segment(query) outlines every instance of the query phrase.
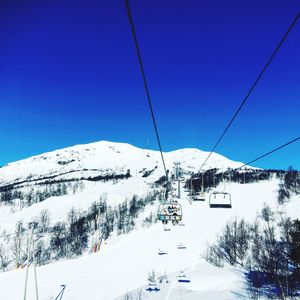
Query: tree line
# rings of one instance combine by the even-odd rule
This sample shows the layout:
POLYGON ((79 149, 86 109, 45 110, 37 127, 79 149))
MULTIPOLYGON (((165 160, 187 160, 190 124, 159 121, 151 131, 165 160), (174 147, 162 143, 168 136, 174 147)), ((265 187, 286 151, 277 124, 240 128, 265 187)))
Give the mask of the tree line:
POLYGON ((278 216, 266 205, 253 223, 249 223, 242 219, 235 219, 227 223, 220 234, 217 238, 215 243, 209 246, 204 256, 207 261, 218 267, 222 267, 226 264, 239 267, 244 271, 248 294, 250 299, 260 299, 261 297, 285 299, 295 299, 300 296, 300 220, 292 220, 288 217, 278 216))
MULTIPOLYGON (((51 226, 50 216, 47 210, 42 211, 39 216, 33 219, 30 223, 30 228, 34 230, 35 237, 42 236, 36 243, 34 256, 38 265, 46 264, 54 260, 58 260, 64 258, 72 258, 80 256, 86 251, 91 252, 95 251, 95 244, 99 242, 99 239, 105 241, 114 234, 118 235, 128 233, 134 229, 137 223, 137 220, 147 205, 153 204, 159 194, 159 190, 155 190, 143 197, 139 197, 135 194, 131 199, 127 200, 114 207, 109 206, 102 195, 99 201, 94 203, 84 212, 72 208, 69 212, 66 220, 57 222, 51 226)), ((17 222, 14 235, 6 235, 5 231, 0 234, 4 237, 0 243, 0 269, 4 271, 17 267, 24 267, 28 261, 28 254, 26 250, 28 247, 28 224, 17 222)), ((155 213, 151 213, 140 221, 144 226, 148 226, 157 221, 155 213)))

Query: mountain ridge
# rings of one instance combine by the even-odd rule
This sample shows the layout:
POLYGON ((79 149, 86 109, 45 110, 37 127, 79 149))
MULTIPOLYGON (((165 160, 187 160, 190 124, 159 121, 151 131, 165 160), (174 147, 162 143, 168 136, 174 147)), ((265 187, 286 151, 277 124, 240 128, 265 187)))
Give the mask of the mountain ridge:
MULTIPOLYGON (((50 176, 61 177, 73 172, 74 178, 80 178, 84 179, 93 176, 103 176, 115 174, 125 174, 129 170, 133 173, 140 173, 144 170, 153 170, 157 178, 164 175, 159 151, 139 148, 133 145, 125 143, 102 141, 85 144, 76 145, 44 153, 10 163, 4 166, 0 170, 0 186, 11 184, 20 181, 28 181, 42 179, 50 176)), ((196 148, 185 148, 171 151, 164 153, 167 169, 171 170, 175 161, 181 162, 183 170, 189 173, 197 172, 208 153, 196 148)), ((210 159, 207 163, 204 169, 216 168, 219 169, 236 168, 242 165, 242 163, 231 160, 217 153, 213 153, 210 159)))

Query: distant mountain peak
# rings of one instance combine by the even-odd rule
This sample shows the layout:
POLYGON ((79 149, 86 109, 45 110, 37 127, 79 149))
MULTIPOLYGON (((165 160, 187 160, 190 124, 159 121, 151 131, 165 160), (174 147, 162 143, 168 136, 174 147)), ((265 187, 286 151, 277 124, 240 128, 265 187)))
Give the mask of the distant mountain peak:
MULTIPOLYGON (((102 174, 109 172, 123 173, 130 169, 132 174, 140 174, 142 170, 155 170, 155 176, 159 177, 164 174, 159 151, 139 148, 127 143, 112 142, 104 140, 87 144, 82 144, 56 150, 11 163, 0 169, 0 186, 29 178, 40 178, 55 175, 63 176, 72 172, 76 176, 84 171, 86 175, 90 172, 102 174)), ((172 171, 174 162, 180 162, 183 169, 188 172, 197 172, 208 154, 209 153, 195 148, 185 148, 164 153, 167 168, 172 171)), ((204 169, 216 168, 224 170, 228 168, 238 168, 243 163, 232 161, 217 153, 213 153, 206 164, 204 169)))

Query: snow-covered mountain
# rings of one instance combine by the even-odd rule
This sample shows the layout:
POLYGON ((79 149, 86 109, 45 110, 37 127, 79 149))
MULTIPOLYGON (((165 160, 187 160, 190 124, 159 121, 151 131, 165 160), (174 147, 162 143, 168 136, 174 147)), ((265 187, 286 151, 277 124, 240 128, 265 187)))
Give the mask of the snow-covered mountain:
MULTIPOLYGON (((17 224, 21 221, 24 226, 47 211, 51 230, 42 234, 43 247, 51 244, 55 224, 66 224, 70 210, 74 208, 80 217, 85 216, 91 217, 90 210, 92 205, 104 199, 111 208, 111 213, 114 208, 118 209, 114 214, 116 221, 115 227, 119 226, 121 205, 126 203, 127 207, 133 204, 132 199, 137 195, 141 208, 134 218, 130 219, 131 227, 130 231, 121 234, 114 230, 103 244, 98 252, 94 253, 94 242, 99 240, 99 232, 91 229, 86 248, 74 259, 54 259, 49 252, 50 261, 45 265, 37 267, 39 300, 54 300, 63 283, 67 286, 62 300, 93 299, 109 300, 138 299, 192 300, 205 299, 248 299, 243 290, 243 279, 239 271, 234 268, 219 269, 208 264, 203 258, 207 243, 213 241, 227 221, 242 216, 245 220, 252 221, 265 204, 282 214, 287 214, 294 218, 300 217, 297 203, 298 197, 292 197, 288 204, 279 208, 277 200, 280 179, 273 177, 269 180, 263 180, 248 184, 228 183, 221 188, 232 195, 232 209, 211 209, 208 204, 209 194, 204 202, 191 202, 181 182, 181 196, 179 200, 183 210, 183 226, 171 226, 171 231, 165 231, 164 226, 154 221, 160 201, 154 196, 160 192, 160 186, 153 184, 164 174, 159 152, 145 149, 140 149, 128 144, 101 141, 96 143, 75 146, 43 154, 9 164, 0 169, 0 190, 3 195, 9 192, 11 201, 0 206, 0 260, 6 257, 11 257, 16 251, 15 237, 17 224), (160 293, 150 293, 145 291, 148 273, 153 270, 160 274, 167 274, 170 283, 160 285, 160 293), (61 183, 65 184, 66 192, 43 197, 41 201, 31 200, 37 195, 46 194, 61 183), (178 283, 177 276, 181 270, 192 280, 189 284, 178 283), (187 249, 177 249, 181 242, 187 249), (159 250, 166 251, 166 255, 159 255, 159 250)), ((208 153, 197 149, 183 149, 165 153, 166 167, 173 173, 173 162, 179 162, 186 178, 193 172, 197 172, 208 153)), ((0 299, 18 300, 23 297, 26 273, 26 268, 12 269, 12 262, 8 267, 8 272, 0 273, 0 299)), ((223 170, 230 168, 238 168, 242 163, 232 161, 218 154, 213 154, 204 169, 216 168, 223 170)), ((27 299, 35 299, 34 271, 29 267, 27 299)), ((24 232, 19 251, 26 251, 26 236, 24 232)), ((109 220, 103 215, 102 224, 109 220)))
MULTIPOLYGON (((74 146, 46 153, 8 164, 0 169, 0 187, 9 184, 23 184, 24 181, 31 182, 35 182, 47 179, 53 180, 70 179, 83 179, 110 175, 114 173, 117 175, 124 174, 129 170, 132 176, 139 175, 144 175, 146 171, 152 171, 151 175, 158 178, 164 174, 161 161, 160 153, 156 151, 137 148, 129 144, 103 141, 94 143, 74 146)), ((209 152, 189 148, 168 152, 164 154, 167 168, 172 171, 174 161, 180 162, 182 169, 188 172, 197 172, 209 152)), ((219 154, 213 153, 204 168, 205 169, 216 168, 220 169, 235 168, 241 166, 241 163, 230 160, 219 154)))
MULTIPOLYGON (((51 193, 52 197, 47 196, 42 199, 20 201, 17 193, 13 201, 15 208, 13 214, 7 213, 12 208, 4 207, 0 211, 1 220, 0 227, 11 231, 19 220, 28 222, 33 218, 46 209, 50 212, 53 223, 66 218, 67 214, 72 207, 82 210, 87 210, 92 203, 99 200, 99 196, 105 194, 108 204, 114 206, 135 195, 146 195, 155 181, 164 175, 160 153, 156 151, 138 148, 129 144, 104 141, 94 143, 74 146, 46 153, 8 164, 0 168, 0 192, 17 190, 28 195, 31 191, 36 194, 45 191, 45 186, 55 187, 58 182, 67 182, 69 190, 74 190, 74 185, 83 184, 75 193, 70 192, 66 195, 51 193), (106 181, 105 178, 122 178, 123 175, 128 180, 112 181, 106 181), (25 209, 18 210, 19 205, 25 206, 25 209), (130 172, 130 178, 125 176, 130 172)), ((181 149, 164 154, 166 166, 170 174, 174 173, 174 162, 181 162, 182 174, 186 174, 186 178, 193 172, 197 172, 208 153, 197 149, 181 149)), ((222 170, 239 167, 242 163, 232 161, 219 154, 213 153, 204 169, 217 168, 222 170)), ((33 198, 30 194, 28 198, 33 198)))

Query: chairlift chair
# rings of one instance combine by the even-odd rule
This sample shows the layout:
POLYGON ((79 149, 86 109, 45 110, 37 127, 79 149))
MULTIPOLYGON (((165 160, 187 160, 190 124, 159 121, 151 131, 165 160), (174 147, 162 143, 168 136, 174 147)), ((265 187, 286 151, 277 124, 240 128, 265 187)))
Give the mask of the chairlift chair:
POLYGON ((159 220, 164 224, 168 224, 168 222, 172 222, 173 225, 175 225, 179 223, 182 219, 182 208, 180 204, 173 200, 174 201, 167 202, 159 206, 158 217, 159 220))
POLYGON ((229 193, 225 192, 214 192, 209 195, 209 207, 212 208, 232 208, 232 205, 231 196, 229 193))
POLYGON ((161 255, 167 255, 168 253, 167 252, 160 249, 159 250, 158 254, 161 255))
POLYGON ((205 201, 205 193, 201 192, 195 192, 195 194, 193 196, 193 201, 205 201))
POLYGON ((180 250, 182 249, 186 249, 186 246, 184 244, 180 243, 179 243, 177 247, 177 249, 181 249, 180 250))
POLYGON ((152 291, 156 292, 160 291, 160 289, 156 282, 150 282, 149 280, 148 285, 146 289, 146 291, 152 292, 152 291))
POLYGON ((187 277, 183 271, 181 271, 180 274, 177 279, 179 283, 190 283, 190 279, 187 277))

